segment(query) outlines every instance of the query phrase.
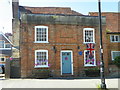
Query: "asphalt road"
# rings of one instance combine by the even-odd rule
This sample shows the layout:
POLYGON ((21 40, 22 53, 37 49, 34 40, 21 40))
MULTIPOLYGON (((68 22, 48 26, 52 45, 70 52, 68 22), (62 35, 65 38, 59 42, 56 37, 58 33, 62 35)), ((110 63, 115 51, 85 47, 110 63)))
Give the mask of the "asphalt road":
MULTIPOLYGON (((69 79, 71 80, 61 79, 1 79, 0 82, 0 88, 96 88, 100 85, 101 81, 100 79, 71 79, 73 80, 69 79)), ((106 82, 107 88, 118 88, 118 85, 120 81, 120 80, 116 78, 114 79, 106 79, 106 82)))

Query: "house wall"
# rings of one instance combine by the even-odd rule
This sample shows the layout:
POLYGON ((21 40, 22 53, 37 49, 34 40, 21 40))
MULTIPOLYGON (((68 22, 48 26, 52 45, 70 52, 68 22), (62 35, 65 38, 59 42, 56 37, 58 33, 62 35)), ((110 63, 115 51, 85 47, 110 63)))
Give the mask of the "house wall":
MULTIPOLYGON (((111 32, 119 32, 119 28, 120 24, 119 26, 120 22, 119 24, 120 21, 119 16, 120 18, 120 13, 110 12, 102 12, 102 14, 101 15, 106 17, 106 30, 110 31, 111 32)), ((89 15, 92 16, 98 16, 98 12, 90 12, 89 15)))
POLYGON ((113 34, 107 33, 107 42, 108 54, 108 60, 110 65, 112 62, 111 50, 112 51, 120 51, 120 47, 118 46, 120 46, 120 42, 111 42, 110 37, 112 35, 120 35, 119 33, 115 34, 113 34))
MULTIPOLYGON (((83 76, 83 69, 87 67, 84 67, 84 51, 85 49, 86 51, 86 46, 83 42, 83 28, 95 28, 95 42, 96 60, 96 64, 99 60, 99 38, 100 40, 99 33, 99 28, 97 24, 98 22, 98 18, 90 17, 78 17, 81 22, 82 22, 83 19, 83 23, 77 22, 76 21, 76 17, 71 17, 66 19, 62 19, 66 17, 53 16, 58 18, 50 19, 49 17, 45 16, 40 20, 40 18, 38 18, 42 16, 23 15, 22 19, 21 28, 20 39, 21 39, 20 43, 21 61, 21 77, 27 77, 31 74, 32 70, 37 69, 44 69, 42 68, 34 68, 35 64, 35 50, 43 49, 48 50, 48 62, 52 65, 48 68, 51 70, 51 74, 55 77, 61 77, 61 59, 60 54, 61 50, 72 50, 73 52, 73 69, 74 75, 72 76, 83 76), (50 42, 45 44, 41 43, 36 43, 34 42, 35 40, 34 36, 35 30, 34 26, 40 26, 38 25, 48 26, 48 41, 50 42), (57 51, 56 54, 53 49, 53 47, 54 45, 57 51), (82 55, 77 54, 79 53, 77 52, 82 51, 83 53, 82 55), (46 20, 48 21, 43 21, 42 23, 42 20, 46 20), (78 46, 80 46, 80 49, 78 49, 78 46), (67 21, 71 21, 72 22, 69 22, 67 21), (59 20, 59 22, 56 21, 59 20), (72 21, 73 19, 75 21, 72 21), (47 19, 44 18, 49 18, 47 19), (96 25, 95 23, 96 21, 96 25)), ((106 46, 107 48, 106 41, 105 32, 106 26, 105 28, 105 23, 103 23, 103 48, 105 49, 103 58, 104 57, 106 72, 107 70, 108 65, 107 56, 107 51, 106 46)))

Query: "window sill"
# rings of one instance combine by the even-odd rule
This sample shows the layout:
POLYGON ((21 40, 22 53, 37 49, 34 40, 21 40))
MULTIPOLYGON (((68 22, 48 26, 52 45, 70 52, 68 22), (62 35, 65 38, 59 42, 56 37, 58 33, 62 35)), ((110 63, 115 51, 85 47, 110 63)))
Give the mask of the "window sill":
POLYGON ((50 66, 34 66, 34 68, 48 68, 50 66))
POLYGON ((83 42, 83 44, 87 44, 91 43, 95 44, 95 42, 83 42))
POLYGON ((120 43, 119 41, 117 42, 111 41, 111 43, 120 43))
POLYGON ((50 43, 48 42, 44 42, 36 41, 33 43, 50 43))
POLYGON ((0 50, 11 50, 11 48, 0 48, 0 50))
POLYGON ((95 65, 84 65, 84 67, 93 67, 97 65, 95 65))

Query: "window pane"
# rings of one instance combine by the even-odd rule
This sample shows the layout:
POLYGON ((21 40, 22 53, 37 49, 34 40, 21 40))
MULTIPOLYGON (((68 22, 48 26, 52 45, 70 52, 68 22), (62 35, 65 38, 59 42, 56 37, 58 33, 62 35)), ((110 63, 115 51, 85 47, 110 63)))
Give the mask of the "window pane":
POLYGON ((113 53, 112 57, 113 55, 113 60, 118 56, 120 56, 120 52, 113 52, 112 55, 113 53))
POLYGON ((41 51, 42 52, 37 52, 37 57, 36 55, 37 61, 36 59, 36 64, 40 66, 45 65, 47 65, 48 62, 47 57, 47 52, 41 51))
POLYGON ((120 41, 120 34, 119 36, 119 43, 120 41))
POLYGON ((93 42, 93 30, 85 30, 85 42, 93 42))
POLYGON ((111 36, 111 40, 114 41, 114 36, 111 36))
POLYGON ((4 62, 6 60, 4 58, 0 58, 0 61, 4 62))
POLYGON ((37 28, 36 35, 37 42, 38 41, 47 41, 47 28, 37 28))
POLYGON ((87 50, 85 51, 85 55, 84 59, 86 61, 84 61, 86 66, 89 65, 87 66, 91 65, 89 66, 94 66, 95 64, 94 52, 95 53, 94 51, 89 52, 91 51, 87 50))
POLYGON ((4 48, 4 43, 5 45, 4 41, 0 41, 0 48, 4 48))
POLYGON ((115 41, 118 41, 118 36, 115 36, 115 41))
POLYGON ((5 47, 6 48, 11 48, 11 45, 10 44, 6 44, 5 47))

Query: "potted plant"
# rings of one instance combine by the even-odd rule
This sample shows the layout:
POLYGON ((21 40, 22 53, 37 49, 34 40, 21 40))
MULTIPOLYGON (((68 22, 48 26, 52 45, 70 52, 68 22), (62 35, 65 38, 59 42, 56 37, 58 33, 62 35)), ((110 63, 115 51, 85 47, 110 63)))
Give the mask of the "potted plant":
POLYGON ((93 68, 88 68, 84 69, 86 76, 91 77, 96 77, 100 76, 100 71, 99 67, 95 67, 93 68))

